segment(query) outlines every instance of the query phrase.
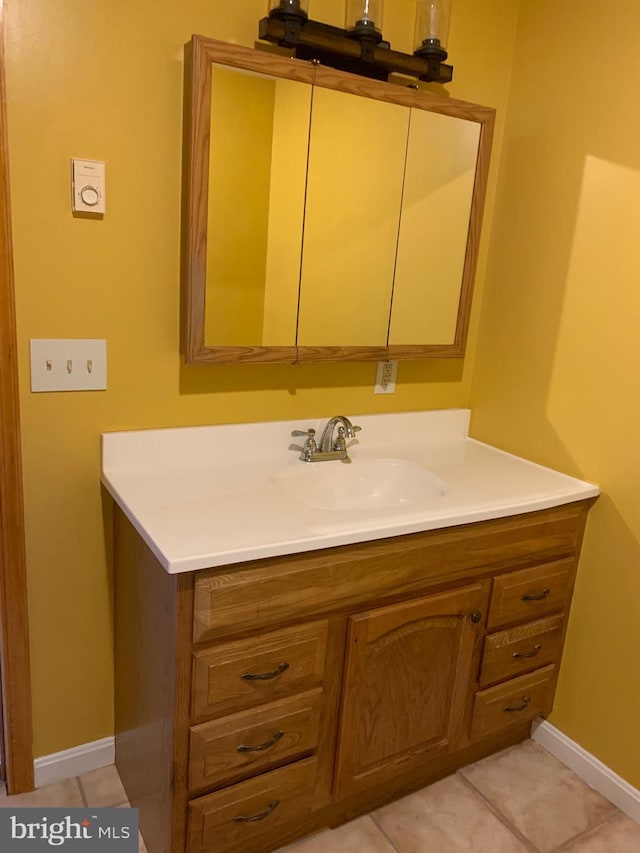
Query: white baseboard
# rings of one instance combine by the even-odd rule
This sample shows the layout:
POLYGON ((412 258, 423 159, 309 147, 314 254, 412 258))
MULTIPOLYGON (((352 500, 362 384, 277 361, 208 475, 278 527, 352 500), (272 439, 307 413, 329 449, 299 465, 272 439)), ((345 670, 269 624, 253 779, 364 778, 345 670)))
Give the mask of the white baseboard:
POLYGON ((70 749, 38 758, 34 760, 35 783, 36 788, 67 779, 113 764, 115 760, 115 741, 113 736, 104 739, 89 743, 70 749))
POLYGON ((640 824, 640 790, 636 789, 604 764, 548 722, 543 722, 533 726, 531 737, 549 752, 576 773, 580 778, 610 801, 631 818, 640 824))

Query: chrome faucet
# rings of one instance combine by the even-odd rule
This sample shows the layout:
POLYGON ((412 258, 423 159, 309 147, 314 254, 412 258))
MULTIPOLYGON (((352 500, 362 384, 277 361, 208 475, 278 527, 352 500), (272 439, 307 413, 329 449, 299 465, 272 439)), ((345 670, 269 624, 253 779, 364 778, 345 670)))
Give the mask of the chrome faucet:
POLYGON ((291 433, 292 437, 305 437, 306 441, 300 456, 301 461, 314 462, 338 460, 350 461, 347 451, 346 440, 354 438, 356 433, 362 429, 358 426, 354 426, 348 418, 340 415, 330 419, 323 429, 318 445, 315 439, 315 429, 310 429, 306 431, 296 430, 291 433), (333 436, 338 425, 337 437, 333 436))

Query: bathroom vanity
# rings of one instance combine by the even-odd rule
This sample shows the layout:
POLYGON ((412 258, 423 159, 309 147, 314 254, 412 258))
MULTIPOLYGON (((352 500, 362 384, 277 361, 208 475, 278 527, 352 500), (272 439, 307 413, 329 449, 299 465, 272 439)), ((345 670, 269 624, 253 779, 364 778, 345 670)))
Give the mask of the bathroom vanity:
POLYGON ((150 853, 256 853, 273 850, 321 827, 342 823, 528 736, 531 721, 551 711, 586 516, 598 488, 501 452, 467 438, 468 411, 363 416, 358 441, 349 442, 352 462, 304 463, 289 445, 289 433, 310 425, 294 422, 108 434, 103 437, 103 482, 115 499, 116 763, 132 805, 140 809, 141 829, 150 853), (360 479, 349 507, 347 478, 340 490, 340 509, 319 505, 317 481, 292 496, 284 476, 314 477, 322 466, 331 476, 360 479), (380 460, 410 465, 392 493, 368 481, 380 460), (433 478, 434 491, 410 491, 414 468, 433 478))

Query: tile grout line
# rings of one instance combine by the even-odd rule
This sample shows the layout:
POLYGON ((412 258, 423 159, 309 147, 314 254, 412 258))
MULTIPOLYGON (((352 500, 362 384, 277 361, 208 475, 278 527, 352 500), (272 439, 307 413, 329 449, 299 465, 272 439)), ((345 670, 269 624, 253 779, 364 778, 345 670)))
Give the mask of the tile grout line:
POLYGON ((374 813, 372 812, 367 815, 381 834, 387 841, 395 852, 395 853, 399 853, 399 851, 395 844, 387 834, 383 828, 374 817, 374 813))
POLYGON ((75 779, 78 788, 85 808, 89 808, 87 798, 82 784, 78 775, 75 779))
POLYGON ((458 770, 455 775, 460 778, 469 789, 477 796, 478 796, 487 807, 502 824, 530 850, 536 853, 542 853, 515 825, 513 825, 509 820, 498 808, 495 804, 478 789, 473 784, 466 776, 458 770))
POLYGON ((592 827, 567 840, 563 844, 551 851, 551 853, 562 853, 562 851, 571 850, 570 845, 573 845, 575 842, 585 840, 606 825, 624 813, 619 810, 612 814, 604 820, 592 827))

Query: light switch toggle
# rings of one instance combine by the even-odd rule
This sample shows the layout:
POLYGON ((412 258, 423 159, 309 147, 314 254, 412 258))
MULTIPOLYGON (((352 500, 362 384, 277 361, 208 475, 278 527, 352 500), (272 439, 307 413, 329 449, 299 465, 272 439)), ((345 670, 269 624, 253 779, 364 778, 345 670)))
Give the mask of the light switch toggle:
POLYGON ((32 339, 30 343, 31 357, 31 391, 36 392, 67 391, 92 391, 105 390, 107 386, 107 348, 105 339, 73 339, 69 340, 49 339, 32 339))
POLYGON ((106 209, 105 202, 105 179, 106 167, 104 162, 100 161, 82 160, 73 158, 72 163, 72 186, 73 212, 86 212, 96 214, 104 214, 106 209))

